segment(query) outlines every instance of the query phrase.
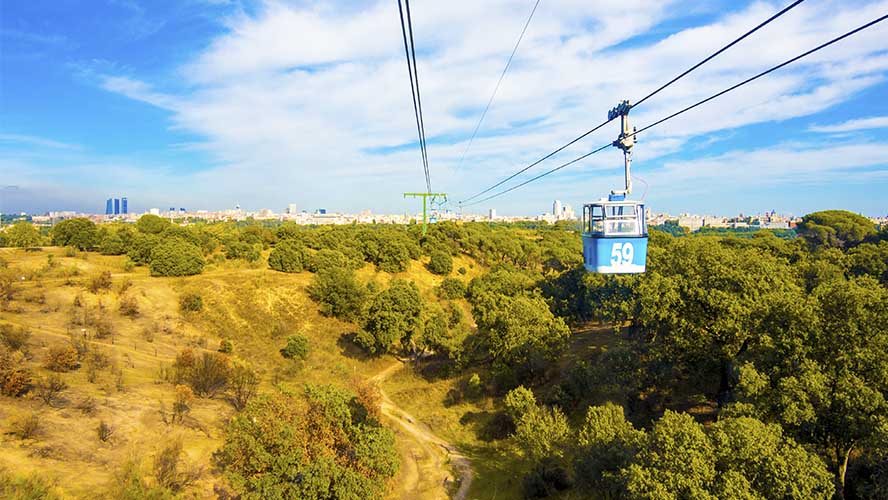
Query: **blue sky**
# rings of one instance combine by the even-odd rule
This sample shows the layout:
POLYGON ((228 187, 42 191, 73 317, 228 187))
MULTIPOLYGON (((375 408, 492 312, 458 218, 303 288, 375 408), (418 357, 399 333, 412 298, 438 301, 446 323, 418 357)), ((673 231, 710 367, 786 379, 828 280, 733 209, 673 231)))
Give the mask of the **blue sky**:
MULTIPOLYGON (((286 204, 340 211, 414 212, 417 204, 399 193, 424 189, 395 0, 350 2, 183 0, 34 0, 0 4, 0 184, 20 187, 0 192, 0 210, 39 212, 54 210, 103 211, 105 197, 127 196, 134 211, 157 207, 282 209, 286 204)), ((485 188, 602 121, 618 100, 639 98, 783 7, 788 2, 602 0, 543 0, 475 142, 463 162, 459 159, 534 1, 528 0, 450 1, 412 1, 433 187, 459 201, 485 188)), ((842 208, 871 215, 888 215, 888 22, 639 136, 635 154, 636 192, 655 212, 735 214, 772 210, 799 215, 819 209, 842 208)), ((888 1, 810 0, 633 111, 633 122, 639 127, 888 12, 888 1)), ((495 207, 502 214, 533 214, 546 211, 556 197, 576 207, 621 184, 621 153, 611 149, 500 198, 471 208, 479 213, 495 207)), ((531 176, 613 140, 618 132, 615 122, 526 174, 531 176)))

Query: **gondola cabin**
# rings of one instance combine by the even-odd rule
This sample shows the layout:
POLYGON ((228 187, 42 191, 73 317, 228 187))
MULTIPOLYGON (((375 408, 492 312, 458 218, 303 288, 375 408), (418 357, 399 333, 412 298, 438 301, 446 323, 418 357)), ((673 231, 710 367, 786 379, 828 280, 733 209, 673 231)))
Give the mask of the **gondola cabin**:
POLYGON ((612 194, 606 199, 584 205, 583 214, 583 250, 585 267, 589 272, 621 274, 645 272, 648 237, 645 216, 645 204, 626 200, 625 196, 612 194))

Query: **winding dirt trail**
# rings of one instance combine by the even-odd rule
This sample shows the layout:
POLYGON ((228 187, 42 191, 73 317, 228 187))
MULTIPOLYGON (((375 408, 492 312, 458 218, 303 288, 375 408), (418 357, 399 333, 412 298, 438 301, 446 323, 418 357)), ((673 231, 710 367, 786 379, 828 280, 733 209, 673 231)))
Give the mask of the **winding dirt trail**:
MULTIPOLYGON (((472 480, 472 473, 470 460, 459 452, 455 446, 432 433, 430 429, 393 402, 381 388, 382 414, 397 424, 399 437, 402 443, 402 471, 396 491, 396 498, 413 499, 447 499, 453 479, 450 469, 456 474, 458 487, 449 498, 456 500, 466 500, 472 480)), ((370 379, 378 384, 402 367, 402 362, 396 361, 370 379)))

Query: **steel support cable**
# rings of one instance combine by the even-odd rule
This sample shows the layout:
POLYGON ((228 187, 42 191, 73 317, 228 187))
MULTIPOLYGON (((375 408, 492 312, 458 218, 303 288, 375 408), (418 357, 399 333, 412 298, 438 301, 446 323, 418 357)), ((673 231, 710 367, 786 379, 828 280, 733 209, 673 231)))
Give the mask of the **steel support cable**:
POLYGON ((415 55, 415 45, 412 27, 412 18, 409 5, 409 0, 404 0, 406 8, 408 28, 413 66, 413 75, 416 85, 416 99, 418 108, 421 133, 421 146, 423 150, 424 168, 428 194, 432 191, 430 182, 430 178, 426 137, 424 127, 424 121, 422 108, 421 97, 418 73, 418 68, 415 55))
MULTIPOLYGON (((404 45, 407 64, 414 110, 417 131, 421 152, 423 168, 425 172, 426 156, 419 112, 417 102, 413 73, 413 68, 411 62, 410 51, 407 38, 407 29, 404 20, 403 8, 401 0, 398 0, 399 12, 401 22, 402 34, 404 45)), ((427 188, 430 182, 426 173, 427 188)))
MULTIPOLYGON (((652 123, 636 131, 634 135, 641 133, 723 95, 812 54, 888 19, 887 14, 820 45, 743 81, 667 116, 652 123)), ((537 176, 510 188, 473 203, 463 206, 470 206, 498 197, 539 179, 586 158, 613 145, 608 144, 537 176)))
POLYGON ((741 36, 719 50, 677 76, 665 84, 650 93, 632 105, 632 108, 636 107, 685 76, 697 69, 738 43, 765 26, 783 15, 806 0, 797 0, 741 36))
MULTIPOLYGON (((632 106, 634 108, 700 67, 757 31, 772 22, 800 4, 806 0, 797 0, 794 2, 712 54, 647 95, 632 106)), ((606 125, 617 117, 613 117, 600 124, 540 159, 490 187, 460 202, 462 204, 486 193, 505 183, 558 153, 606 125)))
POLYGON ((536 0, 535 4, 521 32, 513 49, 489 99, 482 113, 478 122, 475 127, 468 143, 460 158, 458 166, 462 164, 485 118, 500 87, 523 38, 530 23, 539 5, 541 0, 536 0))

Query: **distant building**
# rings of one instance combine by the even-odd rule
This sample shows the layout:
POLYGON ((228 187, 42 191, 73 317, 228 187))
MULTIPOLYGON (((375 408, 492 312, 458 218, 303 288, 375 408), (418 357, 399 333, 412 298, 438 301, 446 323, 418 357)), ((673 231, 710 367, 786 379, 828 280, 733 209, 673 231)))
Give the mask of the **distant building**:
POLYGON ((489 219, 492 220, 496 219, 497 213, 496 214, 496 209, 492 208, 490 209, 489 210, 489 219))
POLYGON ((560 200, 555 200, 553 204, 553 212, 552 212, 556 219, 560 218, 562 215, 562 204, 560 200))
POLYGON ((120 199, 118 198, 113 199, 114 205, 114 215, 119 215, 120 213, 120 199))
POLYGON ((287 205, 286 213, 290 215, 294 215, 298 213, 297 205, 295 203, 291 203, 287 205))
POLYGON ((316 214, 323 215, 327 214, 327 210, 324 208, 319 208, 318 210, 317 208, 316 214))
POLYGON ((106 200, 106 204, 105 215, 113 215, 113 200, 110 198, 106 200))
POLYGON ((128 214, 128 201, 126 197, 122 197, 124 198, 121 198, 121 210, 122 214, 128 214))
POLYGON ((149 210, 149 214, 159 216, 160 214, 160 209, 158 208, 150 208, 149 210))
POLYGON ((179 210, 180 215, 184 215, 186 213, 186 209, 184 207, 180 207, 179 210))

